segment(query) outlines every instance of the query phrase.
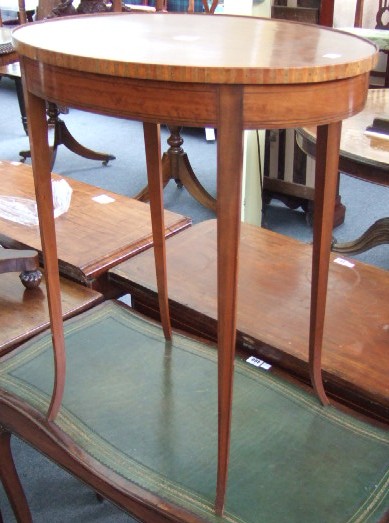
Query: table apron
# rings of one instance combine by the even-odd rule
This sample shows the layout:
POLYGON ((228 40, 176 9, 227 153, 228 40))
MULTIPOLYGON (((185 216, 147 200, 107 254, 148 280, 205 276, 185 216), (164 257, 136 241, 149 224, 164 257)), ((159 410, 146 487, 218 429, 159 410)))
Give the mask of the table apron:
MULTIPOLYGON (((87 73, 61 68, 21 57, 21 64, 26 89, 38 97, 64 105, 96 113, 142 121, 186 126, 211 127, 218 128, 219 114, 220 84, 161 82, 87 73)), ((365 73, 355 77, 322 83, 282 85, 239 85, 243 103, 243 129, 262 129, 297 127, 326 124, 347 118, 363 109, 365 102, 369 76, 365 73)), ((230 86, 236 90, 236 86, 230 86)))

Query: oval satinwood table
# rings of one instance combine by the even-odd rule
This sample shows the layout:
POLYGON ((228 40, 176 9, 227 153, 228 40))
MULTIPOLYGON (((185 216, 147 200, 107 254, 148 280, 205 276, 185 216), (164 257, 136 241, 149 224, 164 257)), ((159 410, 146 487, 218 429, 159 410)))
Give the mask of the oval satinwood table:
MULTIPOLYGON (((50 164, 45 113, 45 99, 78 109, 143 121, 160 306, 163 330, 167 339, 171 337, 166 280, 166 267, 163 228, 159 123, 217 128, 218 308, 218 460, 215 511, 222 514, 227 480, 235 341, 238 254, 244 129, 293 128, 318 124, 318 133, 310 332, 309 351, 312 384, 322 403, 328 403, 321 377, 320 362, 334 203, 336 188, 341 121, 363 109, 367 93, 369 74, 377 59, 377 50, 374 44, 354 36, 317 26, 248 17, 165 14, 148 15, 119 13, 65 18, 22 26, 13 32, 14 43, 20 58, 27 102, 33 167, 45 260, 56 362, 56 381, 47 419, 54 420, 60 406, 64 382, 64 343, 61 315, 54 223, 51 212, 50 164)), ((162 522, 163 504, 157 503, 157 511, 162 522)))

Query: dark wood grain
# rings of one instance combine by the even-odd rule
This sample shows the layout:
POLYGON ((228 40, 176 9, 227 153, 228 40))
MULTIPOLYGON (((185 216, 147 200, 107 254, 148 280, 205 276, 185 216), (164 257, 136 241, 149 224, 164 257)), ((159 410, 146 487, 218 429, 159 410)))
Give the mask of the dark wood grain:
MULTIPOLYGON (((385 186, 389 186, 389 140, 380 132, 370 133, 373 122, 381 118, 383 122, 389 117, 389 98, 387 89, 369 89, 366 106, 361 112, 343 122, 340 146, 339 168, 341 172, 358 178, 367 182, 377 183, 385 186)), ((389 243, 389 218, 381 218, 374 223, 359 238, 340 243, 334 241, 332 249, 336 252, 348 255, 362 252, 379 245, 389 243)), ((306 153, 315 157, 317 146, 317 133, 315 128, 311 127, 297 130, 297 142, 306 153)))
MULTIPOLYGON (((240 351, 260 357, 304 379, 308 378, 308 346, 310 287, 311 279, 310 270, 312 246, 261 228, 242 223, 237 322, 237 346, 240 351)), ((389 420, 389 387, 387 376, 389 365, 389 336, 387 310, 389 299, 389 272, 354 260, 355 266, 351 268, 334 262, 338 255, 330 254, 329 283, 324 331, 322 362, 326 388, 328 392, 377 417, 389 420)), ((215 340, 217 311, 216 269, 216 223, 208 220, 167 241, 168 284, 173 325, 188 332, 215 340)), ((155 318, 157 313, 156 290, 152 254, 145 252, 110 271, 108 276, 125 291, 132 294, 134 306, 155 318)))
MULTIPOLYGON (((105 282, 106 271, 114 265, 152 245, 150 210, 147 204, 68 178, 67 180, 73 190, 70 208, 68 212, 56 219, 56 229, 60 270, 63 275, 106 293, 110 292, 105 282), (104 195, 113 199, 112 203, 101 204, 92 199, 104 195)), ((31 167, 21 164, 17 165, 2 161, 0 165, 0 182, 3 195, 34 199, 33 177, 31 167)), ((0 244, 10 248, 25 248, 29 247, 41 252, 42 248, 38 226, 25 226, 15 222, 0 218, 0 244)), ((165 210, 165 229, 167 236, 191 225, 191 219, 165 210)), ((53 179, 62 179, 54 174, 53 179)))
MULTIPOLYGON (((38 289, 25 289, 21 284, 16 274, 12 273, 0 274, 0 355, 4 354, 50 326, 46 287, 44 277, 38 289)), ((66 279, 61 278, 60 282, 62 309, 65 318, 78 314, 103 300, 103 296, 98 292, 66 279)))
MULTIPOLYGON (((361 179, 388 186, 389 182, 389 140, 378 136, 374 137, 365 133, 367 127, 372 126, 374 118, 389 118, 389 91, 385 89, 369 89, 366 104, 362 111, 356 115, 344 121, 342 129, 340 148, 339 167, 341 171, 361 179)), ((297 141, 301 148, 308 154, 315 157, 316 153, 316 130, 313 126, 297 130, 297 141)))

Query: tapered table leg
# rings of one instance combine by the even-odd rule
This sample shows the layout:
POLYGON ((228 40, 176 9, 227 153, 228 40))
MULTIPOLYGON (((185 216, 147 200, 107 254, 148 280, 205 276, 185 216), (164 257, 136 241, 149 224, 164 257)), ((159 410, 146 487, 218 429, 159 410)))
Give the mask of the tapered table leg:
POLYGON ((217 488, 215 506, 216 513, 220 516, 223 512, 227 482, 230 440, 233 387, 233 379, 236 333, 237 288, 240 226, 240 210, 243 155, 243 130, 241 101, 242 97, 240 87, 232 86, 222 86, 219 92, 219 112, 217 170, 217 236, 218 340, 218 450, 217 488))
POLYGON ((152 123, 143 123, 145 143, 148 183, 150 194, 150 202, 156 273, 157 283, 161 321, 165 338, 171 340, 171 327, 168 302, 167 279, 166 256, 163 198, 162 169, 161 160, 160 131, 160 126, 152 123))
POLYGON ((333 211, 337 188, 338 172, 338 163, 341 129, 341 122, 327 125, 319 126, 317 130, 317 154, 315 184, 312 272, 311 301, 310 329, 309 338, 309 361, 311 381, 314 389, 320 400, 324 405, 329 403, 324 389, 321 370, 321 359, 326 301, 329 264, 332 239, 333 211))

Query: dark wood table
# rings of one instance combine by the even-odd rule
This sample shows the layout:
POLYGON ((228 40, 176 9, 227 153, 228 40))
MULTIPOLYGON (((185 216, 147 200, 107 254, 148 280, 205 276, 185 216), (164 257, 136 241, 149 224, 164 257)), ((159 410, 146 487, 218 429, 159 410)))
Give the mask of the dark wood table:
MULTIPOLYGON (((46 289, 44 278, 39 288, 25 289, 12 272, 0 275, 0 356, 2 356, 15 348, 28 339, 48 328, 50 323, 46 289)), ((93 290, 64 278, 61 278, 60 282, 62 307, 64 318, 68 318, 80 313, 94 306, 103 300, 103 295, 93 290)))
MULTIPOLYGON (((311 245, 293 239, 256 226, 242 224, 240 250, 242 262, 240 266, 237 320, 237 349, 247 356, 253 355, 304 380, 308 379, 308 350, 311 245)), ((331 254, 322 364, 327 391, 335 398, 389 423, 389 383, 387 377, 389 366, 389 331, 382 326, 387 322, 389 297, 389 272, 357 261, 353 264, 336 254, 331 254)), ((195 335, 215 340, 217 331, 216 248, 216 220, 207 220, 167 240, 168 284, 171 316, 175 327, 195 335)), ((109 279, 130 295, 133 308, 158 320, 158 303, 153 255, 150 250, 118 265, 109 271, 109 279)))
MULTIPOLYGON (((59 290, 58 269, 54 222, 51 209, 50 161, 45 113, 45 99, 71 107, 143 121, 160 307, 163 329, 166 339, 171 338, 166 269, 159 123, 217 128, 218 137, 217 192, 218 242, 218 374, 219 396, 218 419, 218 456, 215 512, 223 514, 228 468, 236 329, 236 306, 244 129, 299 127, 318 124, 318 159, 317 163, 310 331, 309 339, 310 371, 313 386, 323 405, 328 403, 322 380, 320 364, 332 227, 332 213, 336 191, 339 143, 342 120, 360 111, 365 103, 370 69, 376 64, 377 50, 373 44, 356 37, 321 27, 247 17, 176 14, 106 14, 55 20, 25 26, 14 31, 14 42, 22 64, 29 117, 33 167, 44 250, 56 361, 56 378, 52 401, 47 416, 52 423, 60 407, 65 377, 65 351, 59 290)), ((139 498, 139 489, 123 497, 108 487, 108 478, 102 478, 99 487, 110 498, 142 519, 143 507, 134 500, 139 498)), ((144 492, 140 495, 153 510, 155 521, 166 521, 170 516, 177 517, 177 510, 144 492)), ((88 472, 82 473, 78 467, 77 474, 88 481, 88 472)), ((12 419, 1 420, 12 431, 12 419)))
MULTIPOLYGON (((58 245, 58 253, 60 272, 64 276, 101 292, 106 296, 112 296, 111 289, 107 282, 107 271, 116 264, 152 246, 151 218, 148 205, 130 198, 72 179, 66 178, 73 191, 69 211, 55 219, 58 245)), ((2 161, 0 165, 0 185, 2 194, 20 198, 35 199, 32 171, 30 166, 2 161)), ((42 254, 42 247, 38 225, 30 226, 8 220, 0 216, 0 244, 9 249, 33 249, 42 254)), ((191 219, 169 211, 165 211, 165 234, 169 236, 191 225, 191 219)), ((58 180, 64 177, 53 174, 53 178, 58 180)))
MULTIPOLYGON (((377 135, 366 134, 366 128, 372 125, 375 118, 389 119, 389 89, 371 89, 368 94, 366 106, 361 112, 343 122, 340 147, 339 170, 344 173, 371 183, 375 183, 385 186, 389 186, 389 137, 377 135)), ((342 243, 334 242, 333 251, 346 254, 360 253, 378 245, 389 243, 389 217, 385 217, 378 220, 365 232, 357 239, 342 243)), ((316 154, 316 130, 313 126, 312 127, 297 130, 297 142, 305 152, 314 158, 316 154)))

